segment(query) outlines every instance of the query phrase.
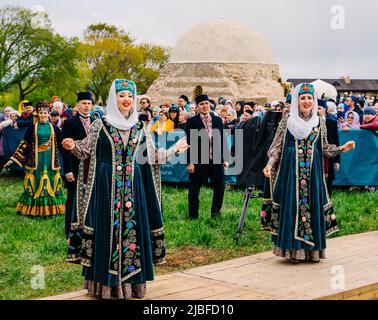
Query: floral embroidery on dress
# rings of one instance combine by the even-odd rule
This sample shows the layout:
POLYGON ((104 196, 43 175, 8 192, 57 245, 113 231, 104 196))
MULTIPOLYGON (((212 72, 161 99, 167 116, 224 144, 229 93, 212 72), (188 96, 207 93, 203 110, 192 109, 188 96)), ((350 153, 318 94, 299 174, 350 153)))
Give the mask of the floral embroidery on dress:
MULTIPOLYGON (((82 239, 82 249, 85 253, 85 256, 89 258, 93 258, 92 257, 93 253, 92 245, 93 247, 93 241, 91 240, 82 239)), ((87 260, 91 261, 89 259, 87 260)))
POLYGON ((115 242, 112 253, 112 260, 115 272, 121 272, 123 278, 128 276, 140 268, 140 248, 137 243, 136 230, 136 223, 134 205, 134 198, 132 180, 133 182, 133 171, 134 153, 138 143, 137 128, 135 127, 130 130, 130 136, 127 145, 125 145, 119 131, 111 126, 109 130, 114 143, 116 152, 115 159, 115 189, 115 199, 113 232, 115 236, 115 242), (121 264, 122 256, 125 259, 121 264), (121 266, 124 268, 120 271, 121 266))
POLYGON ((298 172, 297 181, 299 190, 298 207, 299 212, 298 217, 298 236, 307 242, 314 243, 314 239, 312 227, 312 217, 310 211, 310 202, 311 170, 314 152, 314 144, 319 134, 319 128, 314 128, 311 133, 308 139, 298 141, 298 147, 297 151, 298 157, 298 172))

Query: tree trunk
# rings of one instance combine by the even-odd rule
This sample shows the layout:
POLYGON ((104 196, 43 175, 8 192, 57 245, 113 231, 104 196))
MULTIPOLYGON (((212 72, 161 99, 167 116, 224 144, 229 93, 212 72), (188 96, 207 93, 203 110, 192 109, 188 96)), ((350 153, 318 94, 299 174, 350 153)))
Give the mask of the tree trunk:
POLYGON ((19 93, 20 101, 26 100, 25 99, 25 93, 22 87, 22 84, 20 83, 18 83, 19 93))

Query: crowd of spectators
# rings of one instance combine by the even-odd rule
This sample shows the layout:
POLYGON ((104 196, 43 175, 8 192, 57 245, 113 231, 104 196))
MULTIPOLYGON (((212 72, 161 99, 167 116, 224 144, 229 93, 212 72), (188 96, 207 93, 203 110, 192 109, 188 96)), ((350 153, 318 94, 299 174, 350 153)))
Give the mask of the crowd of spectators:
MULTIPOLYGON (((369 130, 377 134, 378 130, 378 97, 350 96, 345 96, 336 101, 322 101, 328 116, 334 118, 339 128, 345 131, 354 130, 369 130)), ((213 114, 220 117, 226 129, 243 129, 245 123, 254 118, 255 125, 259 126, 266 112, 271 110, 281 112, 285 114, 289 112, 291 100, 290 93, 285 101, 273 101, 267 104, 263 105, 253 101, 234 101, 221 97, 216 101, 211 99, 211 108, 213 114)), ((175 130, 184 130, 188 119, 197 114, 197 107, 195 103, 191 103, 187 96, 183 95, 173 102, 167 102, 154 107, 148 97, 142 97, 139 108, 141 114, 147 114, 150 120, 151 131, 158 135, 175 130)), ((2 133, 5 128, 10 127, 16 130, 27 127, 35 123, 36 115, 32 102, 22 101, 16 109, 7 105, 0 113, 0 165, 5 163, 3 148, 2 133)), ((50 107, 50 115, 51 123, 62 129, 64 122, 77 113, 77 108, 68 106, 55 95, 51 100, 50 107)), ((91 116, 95 118, 103 117, 107 110, 99 106, 94 106, 91 116)))

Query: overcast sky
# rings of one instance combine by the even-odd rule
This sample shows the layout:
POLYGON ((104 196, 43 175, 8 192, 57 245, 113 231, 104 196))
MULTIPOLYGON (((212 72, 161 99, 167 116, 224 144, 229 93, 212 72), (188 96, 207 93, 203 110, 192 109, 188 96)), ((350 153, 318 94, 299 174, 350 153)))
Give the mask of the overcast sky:
POLYGON ((204 21, 221 18, 238 21, 246 24, 262 35, 271 47, 280 66, 283 78, 338 78, 346 74, 354 78, 378 78, 378 17, 378 0, 314 0, 310 1, 296 0, 97 0, 0 0, 0 5, 15 4, 48 12, 56 31, 67 36, 81 36, 87 25, 94 23, 105 22, 122 27, 138 40, 173 47, 178 39, 190 28, 204 21), (330 10, 337 5, 341 5, 345 11, 345 29, 334 30, 331 25, 332 20, 342 26, 330 10))

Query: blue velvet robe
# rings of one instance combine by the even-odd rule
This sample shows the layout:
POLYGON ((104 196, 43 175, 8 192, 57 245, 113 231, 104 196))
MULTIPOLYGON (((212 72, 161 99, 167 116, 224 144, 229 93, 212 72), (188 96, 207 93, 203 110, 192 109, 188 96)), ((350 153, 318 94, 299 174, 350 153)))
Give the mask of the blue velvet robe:
POLYGON ((326 249, 326 236, 339 230, 330 198, 327 190, 323 164, 323 143, 327 141, 325 123, 321 122, 319 126, 313 129, 309 137, 305 140, 298 141, 286 128, 287 119, 284 119, 279 130, 284 130, 284 144, 280 163, 277 170, 273 169, 272 178, 267 180, 265 189, 264 202, 261 220, 263 229, 270 231, 272 235, 272 240, 276 247, 283 251, 322 251, 326 249))
POLYGON ((165 262, 165 247, 163 222, 161 209, 160 172, 152 162, 140 164, 138 158, 143 155, 148 157, 157 150, 152 147, 153 142, 140 123, 131 129, 126 151, 119 131, 100 119, 92 124, 90 136, 83 140, 90 140, 91 146, 90 150, 91 156, 88 180, 84 190, 83 182, 84 166, 82 161, 80 166, 77 190, 71 224, 70 241, 67 261, 84 265, 83 274, 86 280, 98 283, 104 286, 113 287, 126 284, 141 284, 154 279, 153 264, 161 264, 165 262), (142 148, 145 144, 149 148, 142 148))

